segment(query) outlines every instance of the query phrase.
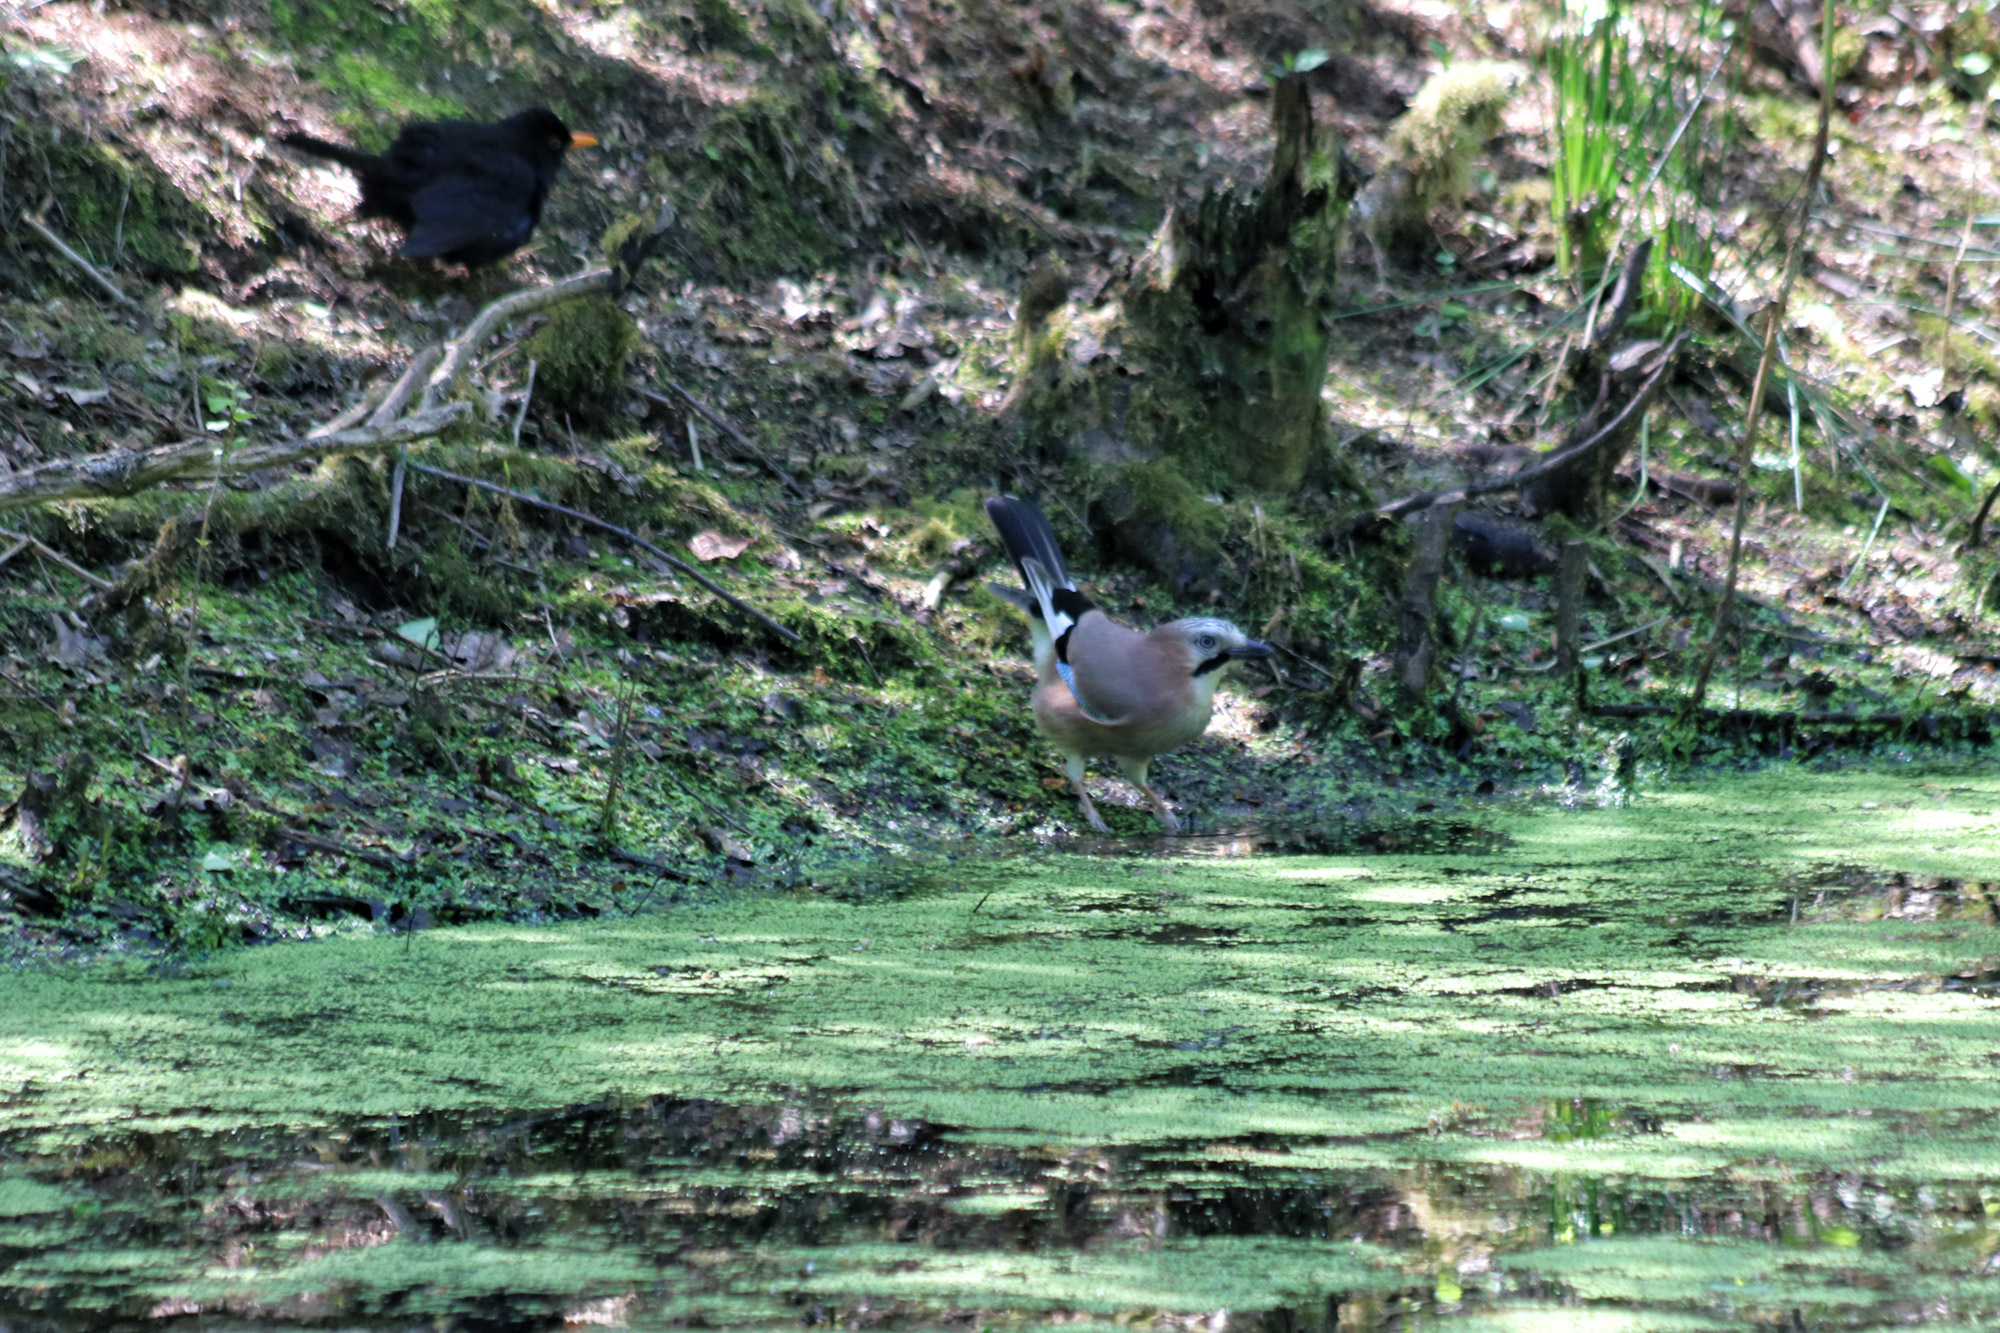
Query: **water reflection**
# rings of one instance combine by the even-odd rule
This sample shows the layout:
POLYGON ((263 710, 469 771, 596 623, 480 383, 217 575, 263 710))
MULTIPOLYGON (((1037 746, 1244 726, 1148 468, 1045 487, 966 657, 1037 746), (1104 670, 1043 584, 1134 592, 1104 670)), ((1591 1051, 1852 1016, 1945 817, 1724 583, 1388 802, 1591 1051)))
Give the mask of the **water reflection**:
MULTIPOLYGON (((0 1148, 0 1328, 330 1326, 348 1328, 979 1327, 997 1323, 1109 1321, 1168 1330, 1307 1329, 1988 1326, 2000 1313, 2000 1182, 1876 1180, 1865 1169, 1794 1176, 1776 1159, 1747 1171, 1685 1180, 1598 1176, 1436 1161, 1398 1169, 1311 1172, 1270 1165, 1295 1146, 1275 1139, 1052 1150, 986 1143, 939 1126, 839 1108, 656 1100, 630 1105, 602 1103, 486 1124, 436 1117, 260 1134, 110 1134, 55 1158, 0 1148)), ((1524 1140, 1613 1139, 1661 1132, 1658 1112, 1573 1097, 1439 1128, 1524 1140)))

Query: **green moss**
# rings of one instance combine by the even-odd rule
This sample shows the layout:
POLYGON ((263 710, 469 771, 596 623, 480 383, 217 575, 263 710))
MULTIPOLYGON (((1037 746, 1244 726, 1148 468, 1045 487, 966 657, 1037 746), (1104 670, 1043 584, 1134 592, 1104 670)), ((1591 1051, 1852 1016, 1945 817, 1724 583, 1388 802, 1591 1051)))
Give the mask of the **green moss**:
MULTIPOLYGON (((851 251, 859 235, 874 224, 855 172, 896 150, 872 131, 891 116, 878 88, 838 66, 829 66, 822 86, 777 79, 724 109, 702 132, 697 159, 668 165, 655 183, 700 193, 682 215, 712 260, 729 274, 805 273, 851 251)), ((821 29, 817 19, 807 15, 811 28, 821 29)))
MULTIPOLYGON (((1481 1299, 1488 1314, 1539 1328, 1552 1282, 1596 1320, 1648 1328, 1778 1322, 1793 1302, 1877 1313, 1944 1297, 1972 1326, 2000 1307, 2000 1285, 1979 1272, 1996 1236, 1999 1094, 1984 990, 2000 940, 1983 895, 2000 874, 2000 784, 1989 770, 1803 774, 1789 769, 1586 811, 1503 811, 1443 850, 1363 856, 949 859, 867 869, 840 894, 758 895, 637 919, 566 925, 519 923, 246 950, 175 971, 123 961, 13 973, 0 1015, 0 1222, 0 1299, 95 1309, 138 1297, 219 1304, 244 1317, 337 1292, 348 1311, 467 1315, 609 1316, 759 1327, 872 1302, 915 1326, 974 1311, 993 1323, 1338 1306, 1354 1328, 1391 1328, 1410 1301, 1481 1299), (182 1208, 204 1188, 223 1200, 198 1229, 135 1230, 133 1210, 182 1208), (391 1204, 419 1230, 383 1245, 327 1245, 318 1237, 379 1233, 391 1204), (1392 1245, 1362 1241, 1390 1202, 1406 1214, 1392 1245), (214 1264, 218 1230, 243 1240, 252 1263, 214 1264)), ((816 695, 796 721, 803 738, 842 704, 816 695)))
POLYGON ((754 39, 754 31, 746 14, 730 0, 696 0, 684 17, 686 37, 699 49, 737 50, 748 53, 758 51, 759 45, 754 39))
MULTIPOLYGON (((466 1110, 588 1101, 610 1086, 632 1095, 737 1096, 754 1086, 862 1088, 864 1100, 963 1125, 1120 1141, 1239 1134, 1258 1126, 1341 1139, 1423 1119, 1452 1100, 1505 1108, 1558 1088, 1705 1114, 1663 1143, 1611 1145, 1636 1160, 1676 1153, 1706 1171, 1768 1146, 1804 1162, 1854 1151, 1855 1134, 1889 1162, 1936 1149, 1857 1122, 1844 1142, 1800 1141, 1783 1118, 1810 1106, 2000 1107, 1977 997, 1909 983, 1975 966, 2000 949, 2000 932, 1979 914, 1929 922, 1788 915, 1793 894, 1833 866, 1877 865, 1912 875, 2000 876, 2000 789, 1990 776, 1813 775, 1808 803, 1784 773, 1647 797, 1634 807, 1505 819, 1509 842, 1488 853, 1184 862, 1142 887, 1120 861, 942 867, 941 893, 839 907, 814 898, 749 901, 674 917, 566 927, 495 926, 428 934, 416 945, 364 939, 227 956, 194 977, 147 982, 122 964, 18 974, 15 1002, 0 1011, 0 1084, 41 1089, 3 1112, 15 1130, 195 1105, 213 1127, 425 1106, 466 1110), (1190 1031, 1239 1033, 1213 1060, 1226 1079, 1140 1100, 1019 1093, 1020 1085, 1145 1088, 1190 1031), (1738 975, 1840 991, 1808 1012, 1767 1005, 1715 981, 1738 975), (722 1051, 708 1035, 737 1005, 754 1002, 762 1018, 722 1051), (1771 1071, 1758 1080, 1717 1081, 1721 1065, 1771 1071), (1910 1078, 1910 1040, 1925 1046, 1924 1079, 1910 1078), (233 1077, 253 1051, 265 1076, 252 1083, 233 1077), (417 992, 429 1017, 420 1031, 406 1021, 417 992), (228 1018, 213 1003, 217 979, 230 981, 228 1018), (1201 933, 1225 929, 1235 948, 1216 951, 1201 933), (1545 991, 1589 981, 1552 1008, 1545 991), (1395 995, 1393 1006, 1351 1002, 1360 994, 1395 995), (326 1016, 302 1029, 283 1025, 298 1013, 326 1016)), ((1519 1149, 1475 1136, 1419 1149, 1503 1161, 1519 1149)), ((1386 1161, 1406 1150, 1388 1142, 1337 1150, 1386 1161)))
POLYGON ((1322 144, 1295 167, 1303 199, 1282 238, 1263 234, 1265 203, 1234 191, 1210 192, 1195 209, 1177 215, 1115 298, 1089 310, 1060 307, 1026 334, 1026 361, 1014 391, 1015 414, 1028 444, 1067 462, 1100 464, 1171 459, 1197 490, 1278 495, 1294 493, 1310 474, 1329 472, 1323 389, 1329 345, 1324 319, 1332 307, 1342 228, 1353 183, 1335 146, 1322 144))
POLYGON ((55 1213, 66 1209, 70 1200, 60 1189, 19 1175, 0 1174, 0 1219, 12 1219, 39 1214, 55 1213))
POLYGON ((911 553, 919 561, 935 563, 949 555, 954 545, 962 539, 958 531, 946 521, 933 517, 921 522, 907 539, 911 553))
POLYGON ((109 266, 115 256, 155 273, 192 273, 200 258, 193 212, 183 194, 148 164, 134 164, 110 145, 65 132, 50 137, 46 149, 53 177, 63 181, 59 218, 74 243, 79 243, 90 256, 109 266))
POLYGON ((481 72, 490 67, 525 83, 544 70, 534 54, 548 39, 536 10, 483 0, 463 7, 425 4, 392 11, 360 0, 273 0, 270 21, 287 43, 300 54, 300 74, 331 93, 340 118, 364 143, 384 142, 398 120, 462 117, 468 106, 432 84, 446 70, 464 71, 466 87, 487 88, 481 72), (496 39, 525 37, 521 47, 497 45, 496 39))
POLYGON ((661 157, 647 163, 652 184, 688 201, 680 216, 699 242, 703 258, 731 276, 809 271, 851 251, 860 235, 877 225, 857 172, 878 172, 899 149, 877 130, 896 114, 875 80, 848 62, 846 37, 836 38, 821 15, 801 0, 780 0, 744 10, 723 0, 702 0, 693 10, 674 15, 674 36, 698 48, 742 55, 770 71, 749 96, 730 101, 701 129, 695 152, 677 160, 661 157))
POLYGON ((1173 579, 1187 566, 1213 562, 1228 522, 1220 507, 1203 499, 1173 462, 1131 463, 1114 473, 1104 505, 1113 522, 1114 539, 1125 555, 1142 563, 1162 578, 1173 579))
POLYGON ((637 327, 609 296, 596 295, 559 304, 527 343, 525 353, 536 362, 536 392, 559 410, 584 410, 600 406, 607 396, 623 386, 624 372, 641 339, 637 327))
POLYGON ((1385 164, 1356 207, 1376 245, 1411 260, 1428 259, 1438 246, 1431 215, 1438 207, 1457 208, 1468 187, 1472 159, 1499 130, 1500 118, 1520 76, 1518 68, 1489 61, 1449 65, 1425 82, 1407 112, 1389 128, 1385 164))

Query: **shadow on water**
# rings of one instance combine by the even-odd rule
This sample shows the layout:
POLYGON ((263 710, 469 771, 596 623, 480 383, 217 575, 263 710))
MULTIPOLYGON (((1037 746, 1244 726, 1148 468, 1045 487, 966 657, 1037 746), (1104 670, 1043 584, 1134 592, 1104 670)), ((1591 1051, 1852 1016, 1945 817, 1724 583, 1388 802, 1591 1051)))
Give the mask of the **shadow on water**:
POLYGON ((1095 859, 1165 860, 1303 856, 1441 855, 1487 856, 1502 852, 1510 842, 1490 821, 1459 813, 1429 812, 1364 819, 1269 818, 1222 831, 1129 837, 1091 835, 995 846, 915 845, 897 857, 818 862, 794 875, 773 877, 773 885, 807 888, 844 902, 922 894, 954 882, 969 866, 1023 863, 1054 857, 1079 856, 1095 859))
POLYGON ((1507 845, 1507 838, 1488 821, 1465 815, 1438 812, 1359 819, 1269 819, 1226 831, 1137 839, 1087 837, 1070 840, 1068 849, 1090 855, 1159 855, 1181 857, 1416 855, 1462 854, 1479 855, 1496 853, 1507 845))
MULTIPOLYGON (((659 1100, 475 1122, 444 1117, 231 1135, 111 1133, 50 1159, 0 1145, 0 1327, 13 1333, 104 1328, 553 1329, 563 1327, 981 1327, 1024 1319, 1200 1330, 1385 1330, 1456 1326, 1527 1328, 1597 1312, 1612 1326, 1859 1328, 1979 1322, 2000 1313, 1995 1284, 1942 1277, 1990 1270, 2000 1239, 1993 1189, 1827 1173, 1778 1183, 1577 1174, 1422 1160, 1396 1167, 1312 1172, 1246 1164, 1245 1155, 1296 1146, 1276 1137, 1041 1151, 984 1143, 936 1125, 834 1107, 659 1100)), ((1658 1114, 1581 1098, 1539 1103, 1480 1131, 1500 1138, 1568 1143, 1660 1135, 1658 1114)))

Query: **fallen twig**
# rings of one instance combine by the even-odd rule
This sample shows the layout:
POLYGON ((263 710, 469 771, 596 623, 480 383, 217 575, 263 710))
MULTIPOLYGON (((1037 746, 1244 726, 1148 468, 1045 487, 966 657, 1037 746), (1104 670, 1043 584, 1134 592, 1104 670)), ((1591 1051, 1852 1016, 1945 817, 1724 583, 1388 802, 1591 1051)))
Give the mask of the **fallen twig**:
POLYGON ((527 377, 521 400, 513 424, 511 441, 512 447, 518 449, 520 445, 520 438, 526 414, 531 404, 538 366, 538 361, 532 357, 529 361, 527 377))
MULTIPOLYGON (((57 500, 127 496, 165 482, 198 477, 205 480, 216 475, 215 441, 211 438, 184 441, 147 450, 124 450, 55 461, 0 477, 0 512, 57 500)), ((241 445, 228 451, 222 475, 233 476, 329 455, 368 453, 435 436, 470 409, 467 404, 455 403, 410 416, 388 426, 359 428, 316 439, 304 438, 241 445)))
POLYGON ((393 384, 379 405, 369 414, 368 425, 378 427, 387 425, 402 414, 418 385, 444 355, 444 347, 433 345, 420 350, 393 384))
POLYGON ((615 846, 605 848, 605 855, 612 860, 648 869, 663 877, 686 882, 691 878, 686 872, 653 858, 615 846))
POLYGON ((116 285, 113 281, 86 258, 63 241, 37 217, 25 210, 21 214, 22 222, 60 255, 69 261, 120 304, 134 310, 143 311, 143 307, 116 285))
MULTIPOLYGON (((1850 710, 1829 711, 1809 710, 1768 710, 1700 707, 1694 713, 1700 720, 1742 726, 1827 726, 1904 728, 1944 717, 1980 718, 1990 723, 1995 717, 1994 709, 1918 713, 1890 712, 1866 714, 1850 710)), ((1614 718, 1675 717, 1683 711, 1680 705, 1628 703, 1586 704, 1585 711, 1591 715, 1614 718)))
POLYGON ((34 550, 36 554, 59 565, 100 590, 110 590, 117 585, 113 582, 103 578, 66 557, 33 536, 0 529, 0 539, 13 541, 17 543, 0 561, 10 559, 24 547, 34 550))
POLYGON ((1644 553, 1635 553, 1636 558, 1657 577, 1677 606, 1684 605, 1684 595, 1674 583, 1666 566, 1655 558, 1644 553))
POLYGON ((408 863, 394 856, 356 847, 291 827, 281 827, 278 831, 278 837, 309 848, 347 856, 387 868, 403 868, 408 863))
POLYGON ((460 336, 451 342, 443 355, 443 360, 425 388, 420 411, 434 406, 464 372, 473 355, 499 328, 517 316, 596 291, 611 291, 617 276, 612 269, 594 269, 546 287, 522 291, 493 302, 483 309, 460 336))
MULTIPOLYGON (((1801 192, 1799 222, 1791 238, 1775 299, 1765 315, 1767 321, 1764 339, 1737 452, 1736 475, 1739 481, 1733 516, 1729 558, 1725 583, 1715 614, 1713 632, 1683 707, 1688 718, 1701 710, 1711 676, 1733 623, 1755 443, 1764 401, 1778 349, 1778 337, 1800 267, 1813 204, 1828 153, 1833 96, 1833 79, 1823 79, 1817 130, 1801 192)), ((1830 52, 1834 28, 1833 0, 1822 0, 1822 50, 1830 52)))
MULTIPOLYGON (((1579 655, 1593 653, 1626 639, 1646 632, 1674 618, 1669 614, 1603 639, 1583 646, 1578 651, 1579 655)), ((1531 665, 1524 668, 1527 672, 1544 673, 1555 669, 1556 664, 1553 660, 1548 663, 1531 665)))
POLYGON ((380 401, 375 390, 382 387, 379 383, 365 389, 356 402, 332 418, 308 431, 306 438, 311 439, 323 438, 358 425, 374 410, 380 401))
POLYGON ((159 769, 178 783, 185 783, 186 755, 178 756, 176 760, 171 762, 159 758, 149 753, 141 752, 141 759, 159 769))
POLYGON ((1973 520, 1966 545, 1967 550, 1976 549, 1981 545, 1984 526, 1995 504, 1996 500, 2000 500, 2000 483, 1996 483, 1994 487, 1989 490, 1973 520))
POLYGON ((1666 615, 1586 645, 1580 650, 1585 653, 1598 651, 1620 641, 1651 630, 1672 619, 1673 615, 1666 615))
POLYGON ((1339 678, 1326 668, 1315 661, 1282 644, 1272 643, 1271 646, 1288 656, 1318 672, 1330 682, 1336 685, 1340 684, 1339 678))
MULTIPOLYGON (((401 414, 418 382, 443 355, 443 349, 434 345, 419 352, 369 418, 368 425, 378 427, 385 426, 401 414)), ((398 448, 391 484, 390 511, 387 525, 385 545, 390 550, 395 549, 399 532, 407 459, 407 444, 398 448)))
MULTIPOLYGON (((696 412, 744 449, 798 498, 808 498, 808 492, 757 443, 727 420, 716 413, 679 382, 669 380, 668 385, 696 412)), ((673 406, 672 400, 652 390, 642 389, 641 394, 650 401, 666 406, 673 406)))
POLYGON ((619 536, 653 555, 746 615, 758 621, 788 642, 799 643, 800 636, 763 612, 732 594, 680 559, 629 530, 582 511, 483 480, 413 462, 409 464, 410 470, 498 494, 520 503, 563 515, 619 536))

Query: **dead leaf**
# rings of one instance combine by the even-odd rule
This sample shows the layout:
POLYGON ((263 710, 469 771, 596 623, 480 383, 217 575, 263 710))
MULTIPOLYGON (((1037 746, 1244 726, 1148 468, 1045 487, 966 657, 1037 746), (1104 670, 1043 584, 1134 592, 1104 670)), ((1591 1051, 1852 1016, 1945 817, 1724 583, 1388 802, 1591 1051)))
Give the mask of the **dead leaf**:
POLYGON ((105 654, 105 641, 90 634, 87 630, 73 626, 60 617, 51 617, 56 637, 47 647, 47 657, 53 664, 68 670, 80 669, 94 658, 102 658, 105 654))
POLYGON ((442 650, 465 671, 483 671, 503 668, 514 663, 520 656, 502 635, 489 632, 469 631, 446 639, 442 650))
POLYGON ((736 537, 726 536, 714 530, 704 530, 689 540, 689 548, 698 559, 705 562, 733 559, 741 554, 754 543, 754 537, 736 537))
POLYGON ((54 386, 55 391, 68 398, 75 406, 88 406, 103 402, 109 399, 111 395, 107 388, 97 388, 93 389, 59 384, 54 386))

